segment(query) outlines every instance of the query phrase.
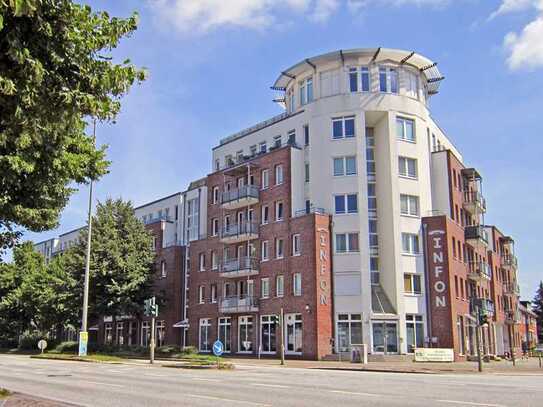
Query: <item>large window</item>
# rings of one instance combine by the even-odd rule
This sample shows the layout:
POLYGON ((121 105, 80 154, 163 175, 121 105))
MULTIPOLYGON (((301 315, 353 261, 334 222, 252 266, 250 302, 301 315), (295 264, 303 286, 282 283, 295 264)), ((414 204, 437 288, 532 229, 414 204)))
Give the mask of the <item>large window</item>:
POLYGON ((222 317, 218 319, 218 338, 222 343, 224 348, 224 352, 228 353, 231 352, 231 317, 222 317))
POLYGON ((419 249, 419 238, 417 234, 407 233, 402 233, 402 249, 403 253, 408 254, 419 254, 420 250, 419 249))
POLYGON ((422 294, 421 281, 421 276, 417 274, 404 273, 404 292, 407 294, 411 294, 418 295, 422 294))
POLYGON ((400 176, 416 179, 417 177, 417 160, 412 158, 404 157, 399 157, 399 172, 400 176))
POLYGON ((358 233, 337 233, 336 236, 336 253, 359 252, 359 241, 358 237, 359 237, 358 233))
POLYGON ((211 348, 211 340, 210 335, 211 323, 211 319, 207 318, 202 318, 199 322, 199 352, 210 352, 211 348))
POLYGON ((356 175, 357 171, 356 166, 356 156, 348 156, 346 157, 339 157, 333 159, 333 172, 334 176, 356 175))
POLYGON ((286 340, 286 347, 285 352, 291 354, 301 354, 303 345, 302 340, 302 335, 303 331, 302 324, 302 314, 285 314, 285 323, 286 327, 285 331, 286 335, 285 342, 286 340))
POLYGON ((404 194, 400 194, 400 204, 401 214, 403 215, 416 216, 420 216, 419 207, 419 197, 411 195, 404 194))
POLYGON ((416 140, 415 129, 415 125, 413 120, 401 117, 397 117, 396 121, 397 131, 397 138, 404 141, 415 142, 416 140))
POLYGON ((276 345, 276 330, 275 315, 262 315, 261 318, 261 337, 262 353, 275 353, 277 348, 276 345))
POLYGON ((187 224, 188 236, 190 241, 199 239, 198 233, 199 229, 199 199, 198 198, 187 201, 187 224))
POLYGON ((391 93, 397 94, 399 90, 399 79, 398 72, 396 68, 388 67, 380 67, 379 72, 380 92, 391 93))
POLYGON ((342 195, 338 195, 334 196, 335 208, 335 214, 357 213, 358 209, 357 194, 346 194, 342 195))
POLYGON ((339 314, 337 320, 337 328, 338 350, 340 352, 349 352, 352 344, 363 344, 362 333, 362 318, 361 314, 339 314))
POLYGON ((407 343, 407 353, 414 353, 416 348, 422 348, 424 345, 424 328, 423 317, 420 315, 413 315, 407 314, 406 317, 407 343))
POLYGON ((240 316, 238 320, 239 330, 238 341, 239 339, 238 348, 239 352, 252 352, 254 348, 253 339, 253 316, 240 316))
POLYGON ((353 115, 348 117, 344 117, 336 118, 332 119, 332 126, 333 134, 332 132, 333 139, 351 138, 355 137, 355 119, 353 115))
POLYGON ((349 70, 348 79, 350 92, 360 92, 358 91, 369 92, 370 90, 370 76, 368 67, 350 67, 349 70))

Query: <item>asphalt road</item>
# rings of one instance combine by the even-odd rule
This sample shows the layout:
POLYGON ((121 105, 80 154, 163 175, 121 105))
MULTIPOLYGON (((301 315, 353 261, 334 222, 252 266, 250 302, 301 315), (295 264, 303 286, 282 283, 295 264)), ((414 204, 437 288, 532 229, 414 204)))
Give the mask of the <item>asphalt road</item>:
POLYGON ((83 406, 242 406, 356 406, 469 407, 543 407, 543 375, 510 376, 506 375, 433 375, 338 371, 240 365, 234 370, 188 370, 145 365, 119 365, 39 360, 21 356, 0 355, 0 386, 15 391, 83 406))

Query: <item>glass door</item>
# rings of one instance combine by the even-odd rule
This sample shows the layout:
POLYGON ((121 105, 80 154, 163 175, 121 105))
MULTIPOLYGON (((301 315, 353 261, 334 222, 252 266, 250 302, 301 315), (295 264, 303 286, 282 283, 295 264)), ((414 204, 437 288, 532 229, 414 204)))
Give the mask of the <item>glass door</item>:
POLYGON ((397 322, 381 321, 374 321, 372 324, 372 353, 383 354, 398 354, 398 335, 397 322))

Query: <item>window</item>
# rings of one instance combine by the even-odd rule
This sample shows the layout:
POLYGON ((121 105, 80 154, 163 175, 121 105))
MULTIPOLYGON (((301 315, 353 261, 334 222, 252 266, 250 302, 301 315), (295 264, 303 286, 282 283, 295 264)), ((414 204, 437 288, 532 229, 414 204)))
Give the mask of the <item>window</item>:
POLYGON ((306 162, 304 166, 305 170, 305 181, 307 184, 310 180, 310 164, 306 162))
POLYGON ((157 250, 158 242, 158 240, 156 236, 152 236, 152 250, 155 251, 157 250))
POLYGON ((199 256, 199 270, 200 272, 205 271, 205 253, 200 253, 199 256))
POLYGON ((282 275, 280 275, 276 277, 276 297, 283 297, 284 293, 284 276, 282 275))
POLYGON ((210 335, 211 319, 207 318, 202 318, 199 322, 199 352, 210 352, 211 348, 211 339, 210 335))
POLYGON ((406 87, 406 95, 414 98, 418 98, 419 93, 418 90, 419 86, 418 85, 418 76, 414 73, 407 71, 405 71, 406 87))
POLYGON ((338 352, 349 352, 351 349, 351 345, 363 343, 362 334, 362 314, 339 314, 337 318, 337 326, 338 352))
POLYGON ((262 206, 261 211, 261 223, 264 225, 269 223, 269 206, 265 205, 267 206, 262 206))
POLYGON ((294 234, 292 237, 292 255, 295 256, 299 256, 301 252, 300 244, 301 244, 300 238, 300 234, 294 234))
POLYGON ((219 221, 217 218, 213 218, 212 221, 212 236, 217 236, 219 232, 219 221))
POLYGON ((167 276, 166 263, 163 259, 161 262, 161 277, 164 278, 167 276))
POLYGON ((198 233, 199 235, 199 200, 200 199, 197 198, 187 201, 187 222, 188 236, 190 241, 199 239, 198 233))
POLYGON ((300 100, 300 104, 303 105, 307 103, 309 103, 313 101, 313 77, 309 77, 299 83, 300 100))
POLYGON ((274 136, 273 141, 273 147, 276 148, 280 148, 282 143, 281 139, 281 135, 276 135, 278 136, 274 136))
POLYGON ((261 175, 261 188, 263 189, 267 189, 269 186, 269 170, 267 169, 263 169, 261 175))
POLYGON ((369 231, 369 246, 375 248, 379 247, 378 246, 378 234, 377 223, 377 219, 370 218, 368 221, 369 231))
POLYGON ((211 284, 211 303, 216 303, 217 301, 217 285, 215 284, 211 284))
POLYGON ((104 340, 105 344, 111 344, 113 340, 112 328, 112 324, 110 323, 106 323, 104 326, 104 340))
POLYGON ((217 159, 215 161, 215 171, 219 171, 220 169, 220 161, 221 160, 217 159))
POLYGON ((398 116, 396 120, 397 132, 397 139, 405 141, 414 142, 416 141, 415 128, 414 121, 410 119, 399 117, 398 116))
POLYGON ((349 117, 344 117, 336 118, 332 119, 332 135, 333 139, 351 138, 355 137, 355 125, 354 120, 355 122, 354 115, 349 117))
POLYGON ((217 204, 219 201, 219 187, 214 185, 212 194, 213 204, 217 204))
POLYGON ((404 292, 407 294, 414 294, 419 295, 422 293, 421 286, 421 276, 416 274, 411 274, 405 273, 404 276, 404 292))
POLYGON ((417 160, 412 158, 403 157, 399 157, 399 172, 400 176, 408 177, 411 178, 416 179, 417 177, 417 160))
POLYGON ((291 145, 295 145, 296 143, 296 134, 294 129, 292 130, 290 130, 287 134, 287 144, 291 145))
POLYGON ((402 233, 402 249, 403 253, 408 254, 419 254, 419 238, 417 234, 407 233, 402 233))
POLYGON ((347 157, 333 158, 333 172, 334 176, 356 175, 357 171, 356 170, 356 156, 349 156, 347 157))
POLYGON ((281 221, 284 219, 283 202, 281 201, 277 201, 275 204, 275 209, 276 221, 281 221))
POLYGON ((267 143, 265 142, 260 142, 259 147, 260 154, 261 153, 266 153, 267 151, 267 143))
POLYGON ((309 146, 310 142, 310 136, 309 129, 309 125, 305 125, 303 126, 304 140, 304 144, 305 146, 309 146))
POLYGON ((269 282, 269 278, 262 278, 261 281, 261 298, 265 299, 268 298, 269 298, 269 291, 270 293, 269 286, 270 288, 269 282))
POLYGON ((218 259, 217 252, 213 250, 212 252, 211 250, 211 266, 212 270, 217 270, 218 268, 218 259))
POLYGON ((335 214, 358 213, 357 200, 357 194, 348 194, 344 195, 337 195, 334 197, 335 201, 335 214))
POLYGON ((377 257, 372 257, 374 256, 370 257, 370 270, 371 284, 374 285, 378 285, 380 284, 379 265, 379 258, 377 257))
POLYGON ((150 324, 148 321, 143 321, 141 327, 141 346, 146 347, 149 345, 151 333, 150 324))
POLYGON ((285 314, 286 347, 285 352, 291 354, 302 354, 302 337, 303 333, 302 324, 302 314, 285 314))
POLYGON ((231 352, 231 317, 222 317, 218 319, 218 338, 223 344, 225 354, 231 352))
MULTIPOLYGON (((414 315, 406 314, 407 348, 407 353, 414 353, 416 348, 422 348, 424 345, 424 328, 423 317, 420 315, 414 315)), ((459 341, 462 343, 463 339, 459 341)), ((461 344, 461 349, 463 346, 461 344)), ((463 338, 463 336, 460 337, 463 338)))
POLYGON ((239 352, 252 352, 254 347, 253 344, 253 316, 240 316, 238 320, 239 329, 238 338, 239 339, 238 348, 239 352))
POLYGON ((269 258, 269 242, 267 241, 262 241, 261 248, 261 261, 267 261, 269 258))
POLYGON ((380 67, 379 72, 380 91, 387 93, 393 93, 397 94, 398 92, 399 78, 397 69, 389 67, 380 67))
POLYGON ((404 215, 415 216, 419 216, 419 197, 411 195, 401 194, 400 197, 400 204, 401 214, 404 215))
POLYGON ((279 185, 283 183, 283 166, 281 165, 276 165, 275 168, 275 185, 279 185))
POLYGON ((276 345, 276 321, 275 323, 276 315, 262 315, 261 318, 261 339, 262 353, 275 353, 277 348, 276 345))
POLYGON ((199 286, 198 287, 198 300, 200 304, 203 304, 205 301, 205 287, 201 285, 199 286))
POLYGON ((294 112, 295 108, 295 99, 294 90, 292 86, 288 91, 287 94, 287 109, 288 113, 290 113, 294 112))
POLYGON ((284 243, 283 239, 276 238, 275 241, 276 258, 278 259, 282 259, 284 256, 284 243))
POLYGON ((255 145, 251 145, 250 148, 250 155, 254 157, 257 153, 257 146, 255 145))
POLYGON ((368 67, 350 67, 349 70, 349 75, 348 79, 350 92, 357 92, 361 91, 365 92, 369 92, 370 88, 370 78, 369 71, 368 67))
POLYGON ((302 294, 302 278, 301 273, 294 273, 293 278, 293 295, 296 296, 301 296, 302 294))
POLYGON ((336 253, 359 252, 359 244, 358 233, 337 233, 336 236, 336 253))
POLYGON ((166 328, 165 321, 163 320, 159 320, 161 321, 156 321, 156 346, 159 347, 163 346, 164 344, 166 328))

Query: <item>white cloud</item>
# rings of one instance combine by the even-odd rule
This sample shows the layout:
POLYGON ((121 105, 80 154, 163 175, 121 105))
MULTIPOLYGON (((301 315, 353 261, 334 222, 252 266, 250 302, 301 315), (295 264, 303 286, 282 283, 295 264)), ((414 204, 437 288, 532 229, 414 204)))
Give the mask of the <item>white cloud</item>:
POLYGON ((350 9, 354 11, 357 11, 365 7, 374 6, 406 6, 410 5, 419 6, 442 6, 450 4, 452 0, 348 0, 347 2, 350 9))
POLYGON ((539 12, 537 17, 523 28, 520 33, 510 32, 504 37, 504 47, 509 54, 507 61, 508 67, 512 70, 519 70, 523 69, 530 70, 543 67, 543 0, 503 0, 500 6, 488 19, 492 19, 498 16, 510 13, 528 10, 538 10, 539 12))
POLYGON ((330 16, 330 15, 334 13, 339 6, 339 0, 319 0, 315 2, 315 6, 313 11, 310 17, 313 21, 322 22, 327 20, 330 16))

